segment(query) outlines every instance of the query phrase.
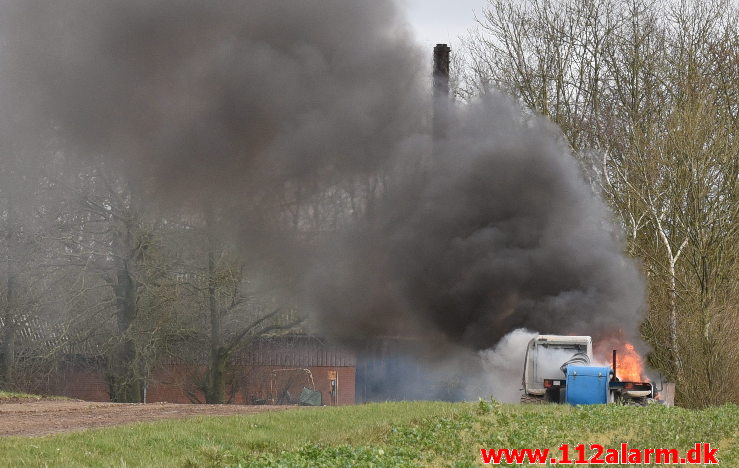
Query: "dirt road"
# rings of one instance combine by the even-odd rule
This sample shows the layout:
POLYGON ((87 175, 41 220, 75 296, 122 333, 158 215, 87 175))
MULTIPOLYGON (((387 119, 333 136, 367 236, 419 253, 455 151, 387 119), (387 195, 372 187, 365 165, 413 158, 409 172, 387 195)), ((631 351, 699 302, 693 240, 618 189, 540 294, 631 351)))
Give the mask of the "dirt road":
POLYGON ((189 405, 164 403, 142 404, 123 404, 68 401, 33 401, 0 404, 0 436, 20 435, 27 436, 35 436, 144 421, 151 421, 203 415, 222 415, 251 414, 267 411, 282 410, 290 408, 286 406, 201 405, 189 405))

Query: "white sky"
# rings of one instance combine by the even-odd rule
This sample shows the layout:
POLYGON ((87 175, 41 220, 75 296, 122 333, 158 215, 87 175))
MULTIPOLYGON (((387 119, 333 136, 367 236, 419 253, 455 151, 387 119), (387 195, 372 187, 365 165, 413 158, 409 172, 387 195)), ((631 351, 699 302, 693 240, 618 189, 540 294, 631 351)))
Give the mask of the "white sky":
POLYGON ((454 47, 458 42, 458 36, 465 35, 467 31, 475 25, 475 14, 480 15, 484 6, 488 5, 488 0, 400 0, 401 7, 405 8, 408 21, 414 30, 419 43, 430 50, 436 43, 446 43, 454 47))

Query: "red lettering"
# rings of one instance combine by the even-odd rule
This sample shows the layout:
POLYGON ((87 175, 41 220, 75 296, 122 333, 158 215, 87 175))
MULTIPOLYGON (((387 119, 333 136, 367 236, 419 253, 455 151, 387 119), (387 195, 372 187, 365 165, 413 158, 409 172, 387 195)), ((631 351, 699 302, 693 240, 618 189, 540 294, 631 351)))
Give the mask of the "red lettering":
POLYGON ((530 457, 529 461, 534 464, 545 464, 549 455, 549 449, 536 449, 530 457))
POLYGON ((483 464, 490 464, 494 459, 494 463, 499 464, 501 458, 500 454, 498 450, 491 450, 481 449, 481 456, 483 464))
POLYGON ((711 443, 696 443, 693 448, 687 451, 687 458, 680 458, 678 449, 628 449, 628 443, 622 443, 620 449, 606 449, 600 444, 590 444, 588 449, 595 454, 588 460, 584 459, 586 448, 584 444, 579 444, 574 447, 579 457, 574 462, 569 459, 569 444, 564 444, 559 447, 562 457, 558 460, 554 458, 549 458, 550 453, 549 449, 480 449, 482 464, 544 464, 548 462, 552 464, 591 464, 595 465, 606 464, 700 464, 720 464, 716 455, 719 449, 711 449, 711 443))
POLYGON ((580 444, 575 447, 576 452, 578 453, 578 457, 575 463, 579 464, 583 464, 587 463, 587 461, 585 457, 585 448, 584 444, 580 444))
POLYGON ((606 463, 611 464, 618 464, 620 460, 619 459, 619 454, 617 450, 615 449, 608 449, 607 452, 605 459, 606 463))
POLYGON ((653 463, 652 462, 652 456, 655 452, 655 450, 653 449, 645 449, 644 452, 644 463, 649 464, 653 463))
POLYGON ((569 446, 568 444, 564 444, 558 448, 562 454, 562 457, 560 458, 559 463, 564 464, 569 464, 574 463, 569 458, 569 446))
POLYGON ((642 457, 641 450, 633 449, 632 448, 629 452, 628 459, 628 463, 633 464, 642 464, 642 457))
POLYGON ((484 464, 500 464, 503 460, 507 463, 512 463, 521 464, 527 461, 532 454, 530 449, 525 449, 520 451, 517 449, 501 449, 495 450, 493 449, 489 450, 481 449, 481 459, 484 464))
POLYGON ((517 449, 512 449, 510 450, 505 450, 504 452, 505 458, 507 463, 523 464, 527 460, 527 450, 530 452, 530 449, 526 449, 520 451, 517 449))
POLYGON ((700 462, 701 454, 701 448, 700 444, 696 443, 695 448, 688 450, 687 457, 687 461, 690 463, 698 463, 700 462))
POLYGON ((660 464, 665 464, 669 463, 674 464, 679 464, 679 454, 677 449, 673 449, 669 450, 665 449, 656 449, 656 458, 655 463, 660 464))
POLYGON ((715 456, 719 449, 710 449, 710 443, 704 443, 704 456, 703 463, 708 464, 719 464, 719 460, 715 456))
POLYGON ((592 464, 604 464, 605 460, 603 459, 604 447, 599 444, 591 444, 589 448, 593 451, 597 452, 590 458, 589 462, 592 464))

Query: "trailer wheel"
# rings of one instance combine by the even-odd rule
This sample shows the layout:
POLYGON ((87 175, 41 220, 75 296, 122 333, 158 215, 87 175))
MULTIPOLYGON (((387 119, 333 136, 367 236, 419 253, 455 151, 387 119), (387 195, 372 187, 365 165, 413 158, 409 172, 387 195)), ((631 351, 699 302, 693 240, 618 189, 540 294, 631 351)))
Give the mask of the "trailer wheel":
POLYGON ((524 392, 521 396, 520 401, 521 404, 542 404, 546 403, 544 396, 533 395, 525 393, 524 392))
POLYGON ((558 394, 559 398, 558 402, 561 404, 567 403, 566 402, 566 388, 560 386, 558 394))
POLYGON ((630 406, 646 406, 650 403, 649 402, 647 398, 626 398, 623 400, 625 405, 630 406))

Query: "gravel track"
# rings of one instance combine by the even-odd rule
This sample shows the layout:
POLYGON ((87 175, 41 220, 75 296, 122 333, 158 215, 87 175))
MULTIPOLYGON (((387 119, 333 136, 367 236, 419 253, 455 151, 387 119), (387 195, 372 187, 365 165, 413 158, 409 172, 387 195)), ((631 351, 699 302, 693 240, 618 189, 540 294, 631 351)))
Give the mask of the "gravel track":
POLYGON ((289 406, 206 405, 161 403, 143 404, 128 404, 49 400, 21 402, 17 400, 0 404, 0 436, 36 436, 139 422, 204 416, 249 414, 288 409, 289 406))

